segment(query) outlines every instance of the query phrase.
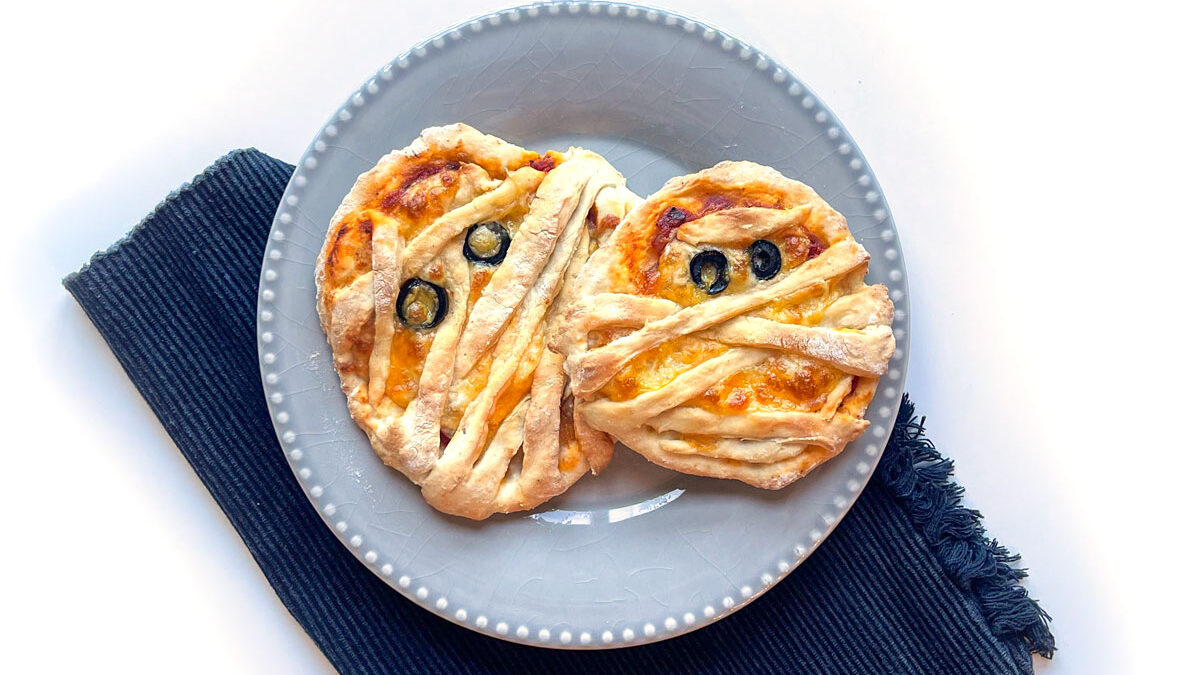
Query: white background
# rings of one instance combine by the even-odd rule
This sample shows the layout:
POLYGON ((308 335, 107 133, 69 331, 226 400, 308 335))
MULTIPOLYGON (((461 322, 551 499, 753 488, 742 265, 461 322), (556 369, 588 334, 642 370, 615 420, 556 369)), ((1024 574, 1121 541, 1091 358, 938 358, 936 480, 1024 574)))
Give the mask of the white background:
MULTIPOLYGON (((777 56, 821 95, 853 134, 878 175, 901 232, 911 282, 913 337, 908 386, 940 448, 955 459, 971 505, 983 511, 990 534, 1024 555, 1030 593, 1052 613, 1061 653, 1038 667, 1044 673, 1176 672, 1194 667, 1197 456, 1196 264, 1200 223, 1197 19, 1146 1, 1106 10, 1102 3, 913 3, 806 0, 799 2, 671 2, 668 6, 718 26, 777 56)), ((451 24, 502 5, 483 1, 260 4, 211 0, 203 3, 26 3, 6 9, 0 47, 4 95, 0 169, 4 242, 0 247, 0 351, 8 365, 3 403, 3 501, 8 515, 0 565, 0 671, 330 672, 330 667, 274 595, 244 547, 59 280, 123 234, 168 193, 231 148, 253 146, 292 163, 348 93, 394 54, 451 24)))

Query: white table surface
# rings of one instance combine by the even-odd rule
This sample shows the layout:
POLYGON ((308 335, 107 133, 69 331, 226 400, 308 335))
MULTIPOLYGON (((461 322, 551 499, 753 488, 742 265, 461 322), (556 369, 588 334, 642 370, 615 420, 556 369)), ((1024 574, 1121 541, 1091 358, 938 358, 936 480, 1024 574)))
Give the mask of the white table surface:
MULTIPOLYGON (((895 213, 910 271, 913 343, 908 387, 992 535, 1024 556, 1030 592, 1053 614, 1061 654, 1037 667, 1044 673, 1178 672, 1192 667, 1197 585, 1184 574, 1194 565, 1198 450, 1192 416, 1197 414, 1196 256, 1200 226, 1196 19, 1144 1, 1117 11, 1034 2, 944 4, 808 0, 801 2, 672 1, 669 6, 737 34, 790 66, 836 111, 868 156, 895 213)), ((4 397, 7 533, 0 563, 0 671, 322 673, 332 669, 275 596, 239 539, 59 280, 123 234, 164 196, 230 148, 252 146, 293 163, 345 95, 396 52, 452 23, 501 6, 488 1, 279 4, 219 0, 202 3, 25 4, 7 9, 2 50, 4 161, 0 165, 7 245, 0 246, 1 345, 12 366, 4 397)))

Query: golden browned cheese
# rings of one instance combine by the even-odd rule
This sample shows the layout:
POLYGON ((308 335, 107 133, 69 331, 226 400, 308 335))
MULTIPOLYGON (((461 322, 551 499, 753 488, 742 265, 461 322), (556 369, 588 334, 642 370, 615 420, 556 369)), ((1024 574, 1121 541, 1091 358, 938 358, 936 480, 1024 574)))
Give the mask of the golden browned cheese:
MULTIPOLYGON (((443 153, 439 155, 414 157, 398 170, 380 177, 369 188, 370 197, 361 209, 347 214, 337 228, 333 241, 323 262, 331 291, 341 288, 371 270, 372 210, 396 219, 400 226, 399 235, 406 239, 415 236, 448 211, 458 188, 466 156, 461 154, 443 153)), ((432 333, 399 329, 393 337, 390 368, 386 386, 386 395, 401 407, 407 406, 415 397, 425 358, 432 340, 432 333)), ((478 267, 472 270, 468 307, 473 306, 494 272, 494 267, 478 267)), ((372 347, 372 333, 367 329, 357 347, 352 369, 360 376, 365 376, 366 363, 372 347)), ((491 178, 502 179, 507 175, 507 167, 481 160, 474 164, 486 170, 491 178)), ((500 220, 512 231, 527 212, 525 208, 517 208, 500 220)), ((444 283, 443 275, 435 268, 425 275, 430 282, 444 283)), ((456 410, 446 420, 451 431, 456 426, 462 410, 456 410)), ((488 374, 484 366, 477 377, 480 389, 488 374)), ((525 161, 534 162, 542 157, 530 151, 525 161)), ((330 292, 325 295, 326 311, 335 294, 330 292)))
MULTIPOLYGON (((615 275, 614 291, 668 299, 684 307, 697 305, 710 297, 694 283, 677 283, 686 273, 690 260, 687 249, 668 247, 680 225, 715 212, 740 207, 785 209, 794 206, 776 193, 757 189, 753 184, 733 190, 702 183, 651 212, 651 217, 640 222, 641 229, 619 241, 620 268, 615 275), (672 217, 672 208, 684 218, 672 217)), ((827 396, 842 380, 841 371, 813 362, 798 370, 782 368, 779 361, 773 358, 726 379, 687 403, 712 412, 735 413, 751 408, 813 412, 823 408, 827 396)), ((720 342, 685 336, 668 341, 637 356, 600 390, 602 395, 614 401, 629 400, 669 384, 676 375, 729 349, 720 342)), ((820 323, 823 309, 839 294, 828 294, 818 287, 798 296, 781 299, 758 311, 757 315, 785 323, 814 326, 820 323)), ((781 251, 780 275, 797 267, 846 236, 825 240, 802 225, 779 232, 768 238, 781 251)), ((747 257, 730 257, 727 294, 743 292, 755 284, 747 257)), ((593 331, 592 347, 609 343, 617 334, 593 331)), ((855 406, 854 388, 841 406, 855 406)), ((751 240, 738 243, 749 245, 751 240)))
POLYGON ((807 185, 753 162, 730 161, 672 180, 629 212, 582 270, 584 299, 555 345, 564 352, 579 417, 660 466, 692 474, 739 480, 761 488, 778 489, 799 479, 863 433, 869 423, 862 418, 879 376, 885 373, 896 343, 890 329, 893 311, 886 287, 864 283, 870 254, 852 238, 845 219, 807 185))
POLYGON ((595 242, 592 237, 602 223, 609 227, 637 203, 620 174, 597 154, 575 147, 564 153, 533 153, 460 123, 426 129, 409 146, 388 153, 371 169, 359 176, 332 218, 315 268, 318 316, 327 335, 351 415, 382 460, 420 486, 423 499, 442 512, 478 519, 496 513, 530 509, 565 491, 586 473, 600 471, 611 456, 613 443, 578 419, 560 419, 574 414, 560 356, 546 345, 574 296, 575 280, 595 242))
POLYGON ((836 370, 816 363, 807 364, 797 369, 788 368, 775 359, 770 359, 745 370, 733 374, 688 403, 713 412, 739 412, 751 408, 811 412, 820 410, 826 402, 826 395, 842 380, 842 374, 836 370))
POLYGON ((719 343, 687 336, 681 336, 667 341, 638 355, 599 391, 610 400, 619 401, 629 400, 647 391, 658 389, 671 382, 674 378, 697 364, 727 351, 728 347, 719 343))

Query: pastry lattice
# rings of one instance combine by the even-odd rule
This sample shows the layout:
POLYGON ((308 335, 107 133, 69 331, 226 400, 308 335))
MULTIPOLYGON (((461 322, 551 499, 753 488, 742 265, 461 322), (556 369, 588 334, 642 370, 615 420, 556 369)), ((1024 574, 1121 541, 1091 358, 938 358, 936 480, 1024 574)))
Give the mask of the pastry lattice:
POLYGON ((864 284, 869 254, 851 237, 844 218, 806 186, 765 167, 746 162, 724 162, 710 169, 675 179, 628 214, 609 240, 594 254, 582 273, 582 295, 554 342, 565 355, 577 406, 586 421, 657 463, 686 473, 738 479, 756 486, 779 489, 836 454, 867 428, 863 413, 895 347, 891 330, 892 306, 884 286, 864 284), (708 296, 688 274, 687 261, 706 251, 718 251, 728 263, 729 287, 708 296), (747 247, 762 240, 782 251, 782 268, 768 278, 755 278, 747 247))
POLYGON ((317 266, 318 307, 353 418, 365 430, 380 458, 421 486, 424 498, 441 511, 476 518, 532 507, 565 490, 589 470, 598 471, 611 457, 612 441, 578 419, 566 388, 563 357, 545 348, 546 330, 555 328, 575 294, 574 279, 603 234, 636 200, 618 173, 599 156, 576 148, 563 155, 542 157, 461 124, 425 130, 414 144, 385 156, 374 169, 362 175, 334 217, 317 266), (396 315, 397 300, 406 281, 416 278, 444 288, 448 304, 438 324, 423 331, 410 328, 396 315), (494 268, 469 262, 463 249, 467 229, 485 221, 505 221, 513 233, 506 257, 494 268))

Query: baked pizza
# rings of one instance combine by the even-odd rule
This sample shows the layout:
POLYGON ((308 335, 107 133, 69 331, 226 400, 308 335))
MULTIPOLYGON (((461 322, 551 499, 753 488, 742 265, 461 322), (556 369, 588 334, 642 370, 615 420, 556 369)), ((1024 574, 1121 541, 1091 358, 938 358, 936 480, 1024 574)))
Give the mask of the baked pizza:
POLYGON ((599 155, 580 149, 539 155, 461 124, 427 129, 409 146, 384 156, 374 168, 360 176, 333 217, 316 266, 317 308, 352 415, 384 462, 420 485, 425 500, 443 512, 481 520, 494 513, 529 509, 566 490, 586 472, 601 470, 611 457, 612 440, 579 420, 566 386, 562 356, 545 348, 548 331, 555 330, 579 287, 573 282, 590 254, 638 199, 624 187, 624 179, 599 155))
POLYGON ((686 473, 740 480, 755 486, 776 489, 789 484, 838 453, 868 427, 863 415, 896 347, 890 326, 894 311, 885 286, 864 284, 869 255, 850 234, 845 219, 806 185, 751 162, 722 162, 714 167, 669 181, 664 188, 633 209, 587 263, 581 275, 581 297, 554 338, 554 348, 564 354, 577 410, 589 425, 610 435, 657 464, 686 473))

